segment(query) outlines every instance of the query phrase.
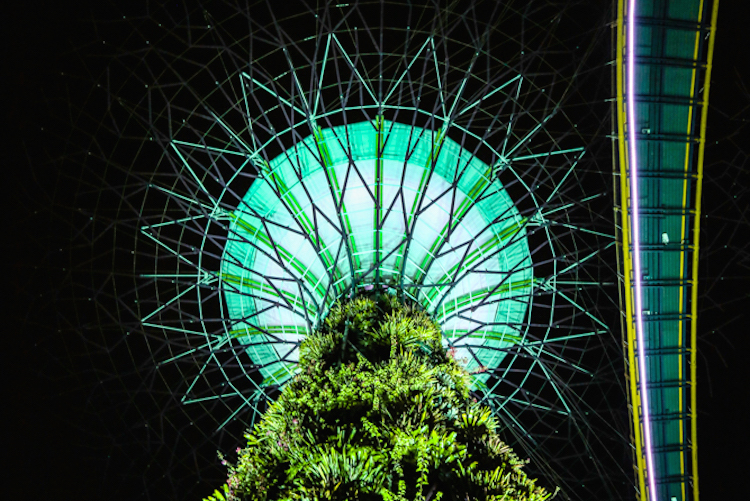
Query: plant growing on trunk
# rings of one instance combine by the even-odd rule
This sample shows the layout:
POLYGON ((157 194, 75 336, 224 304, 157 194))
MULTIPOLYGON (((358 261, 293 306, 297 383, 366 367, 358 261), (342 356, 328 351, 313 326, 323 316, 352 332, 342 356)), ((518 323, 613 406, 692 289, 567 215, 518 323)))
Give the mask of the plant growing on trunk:
POLYGON ((237 463, 230 465, 227 484, 207 500, 290 501, 294 500, 451 501, 542 501, 552 497, 522 471, 523 462, 499 438, 491 411, 469 397, 469 375, 443 347, 440 327, 419 307, 387 294, 376 294, 336 303, 321 327, 300 346, 299 372, 253 430, 246 433, 247 445, 238 451, 237 463))

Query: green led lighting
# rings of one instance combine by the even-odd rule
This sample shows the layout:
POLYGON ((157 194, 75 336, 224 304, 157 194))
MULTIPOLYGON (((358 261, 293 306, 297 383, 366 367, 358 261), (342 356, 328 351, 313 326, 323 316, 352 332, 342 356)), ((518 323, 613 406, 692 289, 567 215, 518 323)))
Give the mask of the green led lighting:
POLYGON ((282 384, 292 376, 298 357, 297 346, 339 297, 376 287, 402 291, 422 304, 442 325, 446 343, 475 375, 475 385, 485 382, 488 376, 481 373, 482 367, 497 367, 505 355, 502 349, 523 341, 525 334, 521 329, 531 299, 533 282, 532 263, 525 230, 526 223, 499 181, 492 178, 492 169, 439 131, 430 131, 380 119, 319 130, 272 160, 249 190, 231 218, 229 241, 224 251, 220 273, 228 316, 238 320, 226 334, 247 345, 246 352, 259 367, 266 383, 282 384))

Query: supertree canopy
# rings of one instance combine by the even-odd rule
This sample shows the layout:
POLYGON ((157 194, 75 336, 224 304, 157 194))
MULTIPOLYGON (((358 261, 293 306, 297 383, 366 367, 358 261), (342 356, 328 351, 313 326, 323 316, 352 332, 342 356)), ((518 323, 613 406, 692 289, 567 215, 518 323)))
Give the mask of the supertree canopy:
POLYGON ((215 450, 230 454, 299 371, 301 344, 325 323, 335 303, 378 292, 416 304, 440 327, 443 346, 468 373, 471 396, 491 410, 498 436, 529 462, 525 471, 561 499, 628 499, 633 490, 618 304, 610 140, 609 29, 607 8, 582 2, 242 2, 218 1, 192 5, 152 4, 127 8, 122 19, 98 21, 96 56, 85 62, 91 93, 76 110, 65 163, 78 166, 72 215, 77 253, 70 276, 77 307, 69 353, 86 352, 96 384, 89 401, 103 419, 115 449, 131 458, 116 476, 137 480, 142 497, 205 497, 222 478, 215 450))
POLYGON ((247 354, 257 364, 266 384, 283 384, 295 371, 298 343, 316 326, 336 299, 374 288, 385 288, 418 300, 441 324, 448 342, 467 363, 468 370, 483 369, 476 382, 477 387, 490 377, 485 367, 498 367, 508 347, 525 341, 524 323, 532 292, 532 264, 524 220, 490 168, 445 135, 376 118, 374 122, 361 122, 318 131, 272 160, 229 218, 229 239, 222 257, 221 278, 225 284, 223 299, 230 317, 237 320, 232 336, 248 347, 247 354))

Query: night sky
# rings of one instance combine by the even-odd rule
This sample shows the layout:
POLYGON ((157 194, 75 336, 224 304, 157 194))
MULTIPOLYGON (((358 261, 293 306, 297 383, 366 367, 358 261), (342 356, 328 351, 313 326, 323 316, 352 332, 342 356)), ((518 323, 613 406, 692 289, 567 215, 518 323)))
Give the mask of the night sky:
MULTIPOLYGON (((2 449, 6 456, 3 491, 27 499, 131 499, 127 486, 105 496, 114 471, 127 460, 107 457, 96 445, 108 441, 90 432, 99 429, 91 419, 89 396, 93 375, 76 376, 74 367, 86 367, 86 350, 63 353, 65 345, 54 340, 58 328, 70 320, 68 295, 59 291, 70 255, 63 249, 71 228, 65 220, 66 191, 75 187, 56 183, 51 160, 61 153, 65 143, 41 130, 66 99, 85 99, 85 89, 65 90, 56 80, 82 53, 95 52, 86 45, 93 36, 80 20, 104 18, 117 10, 109 5, 94 11, 75 2, 46 2, 13 2, 2 10, 3 115, 4 119, 3 177, 6 229, 2 244, 10 280, 6 284, 3 304, 5 317, 3 379, 5 420, 2 449)), ((724 1, 720 5, 706 155, 704 218, 702 222, 701 303, 699 373, 699 460, 702 499, 746 499, 740 492, 750 468, 750 364, 746 359, 750 313, 750 75, 747 53, 750 43, 739 2, 724 1)))

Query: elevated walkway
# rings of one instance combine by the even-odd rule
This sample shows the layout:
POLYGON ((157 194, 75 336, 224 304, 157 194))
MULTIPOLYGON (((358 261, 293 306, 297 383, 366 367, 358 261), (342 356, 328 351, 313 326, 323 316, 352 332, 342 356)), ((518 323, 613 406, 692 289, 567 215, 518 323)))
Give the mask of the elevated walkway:
POLYGON ((635 471, 641 501, 697 501, 699 497, 697 451, 696 386, 697 285, 702 183, 707 109, 718 0, 617 0, 616 13, 614 82, 615 90, 615 196, 624 352, 631 413, 635 471))

